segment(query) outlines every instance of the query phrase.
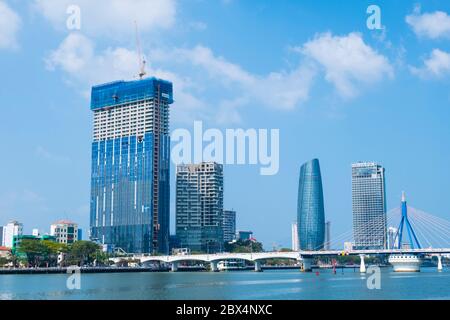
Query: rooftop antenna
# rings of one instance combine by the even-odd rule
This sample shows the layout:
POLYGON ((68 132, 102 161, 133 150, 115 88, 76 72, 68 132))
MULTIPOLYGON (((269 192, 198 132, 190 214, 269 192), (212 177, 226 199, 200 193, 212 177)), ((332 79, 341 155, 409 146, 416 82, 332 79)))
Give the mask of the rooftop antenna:
POLYGON ((143 80, 142 79, 146 74, 145 67, 146 63, 145 59, 142 54, 140 41, 139 34, 137 21, 135 19, 136 38, 136 43, 138 52, 139 68, 139 79, 143 80))

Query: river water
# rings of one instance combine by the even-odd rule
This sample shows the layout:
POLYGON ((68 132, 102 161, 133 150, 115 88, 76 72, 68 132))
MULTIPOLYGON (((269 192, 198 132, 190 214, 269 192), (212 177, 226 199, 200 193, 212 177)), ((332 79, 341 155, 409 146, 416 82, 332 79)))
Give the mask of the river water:
POLYGON ((92 299, 147 299, 151 300, 164 299, 190 300, 203 299, 223 299, 227 300, 242 299, 293 299, 297 300, 314 299, 450 299, 450 268, 439 272, 434 268, 422 268, 421 273, 395 273, 389 268, 382 268, 380 276, 381 289, 368 289, 367 280, 371 275, 361 275, 358 269, 338 270, 336 274, 329 270, 321 270, 319 274, 313 273, 304 273, 294 270, 268 270, 258 273, 250 271, 227 272, 213 273, 209 272, 119 273, 81 274, 79 290, 69 290, 66 283, 69 275, 61 274, 37 275, 0 275, 0 299, 49 299, 64 300, 75 299, 79 300, 92 299))

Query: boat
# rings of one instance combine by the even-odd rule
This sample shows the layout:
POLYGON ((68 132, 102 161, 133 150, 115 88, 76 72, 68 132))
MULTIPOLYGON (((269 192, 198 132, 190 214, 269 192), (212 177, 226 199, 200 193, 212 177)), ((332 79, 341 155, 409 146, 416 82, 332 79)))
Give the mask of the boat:
POLYGON ((420 271, 420 267, 423 261, 423 259, 421 256, 413 254, 391 254, 388 260, 389 262, 393 267, 394 272, 418 272, 420 271))
POLYGON ((217 266, 218 270, 221 271, 230 271, 245 270, 246 268, 245 262, 241 260, 238 261, 234 260, 227 260, 223 261, 220 261, 217 266))

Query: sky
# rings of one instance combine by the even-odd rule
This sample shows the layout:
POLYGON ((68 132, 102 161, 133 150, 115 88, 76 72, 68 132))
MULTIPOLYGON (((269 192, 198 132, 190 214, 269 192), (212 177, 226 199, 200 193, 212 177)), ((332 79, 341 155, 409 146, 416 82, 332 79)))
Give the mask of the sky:
MULTIPOLYGON (((450 221, 450 147, 450 3, 444 0, 414 1, 325 1, 151 0, 57 0, 0 0, 0 97, 2 150, 0 160, 0 225, 16 219, 24 223, 25 233, 35 228, 48 233, 51 222, 63 218, 74 220, 86 231, 89 225, 90 166, 92 130, 92 116, 89 106, 91 85, 118 80, 133 80, 139 71, 135 26, 137 20, 142 51, 147 61, 147 74, 174 82, 174 103, 171 107, 171 129, 193 129, 193 121, 203 121, 204 128, 280 129, 280 165, 277 175, 262 176, 257 165, 224 165, 224 203, 226 208, 237 210, 237 229, 254 231, 254 236, 269 249, 275 246, 289 247, 291 242, 291 224, 296 218, 299 168, 305 162, 317 157, 320 161, 323 181, 326 219, 331 221, 333 239, 351 229, 351 163, 359 161, 375 161, 386 167, 386 193, 388 210, 399 206, 401 191, 406 191, 410 205, 450 221), (380 8, 381 29, 369 29, 367 8, 374 3, 380 8), (72 4, 79 8, 80 28, 75 23, 72 4)), ((175 168, 171 167, 171 224, 174 231, 174 204, 175 168)))

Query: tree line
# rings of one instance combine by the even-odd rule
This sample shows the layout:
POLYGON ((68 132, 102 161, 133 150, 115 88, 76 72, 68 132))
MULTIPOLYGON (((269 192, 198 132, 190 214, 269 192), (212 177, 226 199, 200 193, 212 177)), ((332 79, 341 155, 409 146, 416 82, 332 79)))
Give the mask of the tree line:
POLYGON ((108 260, 107 254, 103 252, 98 244, 90 241, 78 241, 69 245, 46 240, 23 239, 20 244, 9 257, 0 258, 0 267, 10 265, 14 267, 24 266, 29 267, 45 267, 70 266, 75 265, 80 266, 97 264, 105 264, 108 260))

